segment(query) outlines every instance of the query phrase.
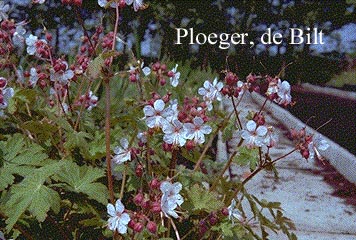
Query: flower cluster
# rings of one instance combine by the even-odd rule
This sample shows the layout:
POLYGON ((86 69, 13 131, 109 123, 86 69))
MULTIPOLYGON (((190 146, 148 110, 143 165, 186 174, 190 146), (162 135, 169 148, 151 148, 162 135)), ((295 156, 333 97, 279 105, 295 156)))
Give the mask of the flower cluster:
POLYGON ((247 147, 251 148, 258 147, 266 146, 270 148, 276 145, 276 143, 278 140, 278 136, 275 134, 274 129, 272 126, 265 126, 265 122, 264 118, 261 114, 257 113, 256 113, 253 119, 254 120, 249 120, 246 124, 246 129, 243 129, 239 131, 235 134, 235 137, 241 136, 246 142, 247 147))
POLYGON ((198 89, 199 96, 200 95, 201 95, 207 106, 207 108, 210 112, 213 108, 213 106, 212 104, 214 100, 222 101, 222 96, 221 91, 223 87, 223 83, 222 82, 218 82, 217 78, 215 78, 212 83, 209 81, 205 81, 203 87, 198 89))
POLYGON ((187 140, 191 140, 193 145, 205 143, 205 135, 210 134, 212 129, 209 125, 205 124, 208 118, 205 115, 202 108, 193 110, 193 107, 186 100, 182 111, 179 111, 177 101, 170 101, 169 105, 165 108, 165 103, 161 98, 154 101, 153 105, 146 105, 143 110, 145 117, 146 124, 150 128, 162 129, 164 134, 163 138, 164 142, 170 145, 182 147, 186 144, 187 140), (187 108, 190 108, 190 114, 187 114, 187 108))
POLYGON ((283 82, 278 78, 267 78, 269 79, 269 83, 268 88, 266 94, 270 100, 273 100, 279 104, 283 106, 286 106, 291 103, 291 92, 290 94, 291 89, 290 85, 287 81, 283 81, 283 82))
POLYGON ((307 160, 311 160, 315 158, 315 154, 317 159, 323 162, 324 160, 323 156, 321 155, 319 151, 323 151, 328 150, 329 146, 328 142, 319 135, 315 136, 306 134, 305 128, 302 129, 298 131, 294 129, 291 129, 290 134, 291 138, 297 142, 296 147, 300 152, 303 158, 307 160))

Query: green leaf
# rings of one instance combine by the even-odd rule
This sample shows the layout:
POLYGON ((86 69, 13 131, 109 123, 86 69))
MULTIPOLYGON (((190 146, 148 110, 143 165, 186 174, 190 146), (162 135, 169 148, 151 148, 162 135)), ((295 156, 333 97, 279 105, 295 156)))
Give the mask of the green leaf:
POLYGON ((206 189, 204 187, 197 185, 199 184, 194 184, 189 190, 187 196, 187 202, 191 203, 193 207, 192 211, 203 210, 209 212, 214 211, 220 209, 224 206, 223 202, 218 199, 218 193, 214 192, 210 192, 206 189))
POLYGON ((88 143, 89 142, 87 141, 92 139, 92 137, 89 133, 83 132, 76 132, 72 131, 74 132, 68 132, 67 135, 67 139, 64 145, 65 149, 69 151, 73 150, 74 148, 78 147, 83 155, 87 156, 89 151, 88 143))
POLYGON ((50 176, 57 172, 62 164, 62 162, 56 162, 45 166, 35 170, 21 182, 19 184, 13 185, 9 193, 10 195, 9 200, 5 204, 4 211, 8 218, 6 221, 6 228, 8 232, 12 229, 14 225, 27 209, 37 220, 41 222, 45 220, 45 219, 50 208, 56 213, 58 213, 60 208, 60 197, 58 193, 44 185, 45 180, 50 176))
POLYGON ((87 69, 87 74, 89 78, 94 79, 98 78, 100 76, 102 69, 102 67, 104 63, 104 59, 101 53, 100 55, 90 62, 87 69))
POLYGON ((257 164, 259 160, 259 154, 258 149, 250 149, 246 147, 240 147, 239 149, 239 153, 234 157, 233 161, 237 164, 241 166, 250 165, 250 167, 253 171, 255 169, 257 164))
POLYGON ((62 168, 60 172, 56 174, 55 178, 60 181, 64 182, 68 185, 67 189, 74 192, 86 194, 90 199, 93 199, 105 205, 107 204, 108 191, 105 185, 96 181, 100 178, 105 176, 104 170, 98 168, 94 168, 89 166, 79 166, 75 163, 67 160, 65 164, 62 168))
POLYGON ((7 164, 8 165, 4 165, 4 167, 0 168, 0 191, 2 191, 6 189, 8 185, 11 185, 14 181, 14 175, 13 177, 14 170, 12 167, 7 164))

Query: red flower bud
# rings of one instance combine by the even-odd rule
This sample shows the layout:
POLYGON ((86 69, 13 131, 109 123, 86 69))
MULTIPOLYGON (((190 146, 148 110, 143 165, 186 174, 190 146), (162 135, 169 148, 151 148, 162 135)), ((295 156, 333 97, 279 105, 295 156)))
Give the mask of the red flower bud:
POLYGON ((150 182, 149 185, 151 189, 158 189, 160 186, 160 182, 157 178, 153 178, 150 182))
POLYGON ((151 212, 156 213, 160 213, 161 211, 161 206, 159 202, 153 202, 151 205, 151 212))
POLYGON ((139 164, 136 166, 135 173, 137 177, 142 177, 143 173, 143 166, 140 164, 139 164))
POLYGON ((5 87, 7 84, 7 80, 5 78, 1 77, 0 78, 0 89, 6 88, 5 87))
POLYGON ((155 222, 149 221, 146 226, 147 230, 152 233, 155 234, 157 230, 157 226, 155 222))
POLYGON ((196 145, 194 141, 190 140, 189 141, 188 140, 186 144, 186 148, 189 152, 190 151, 194 149, 196 145))
POLYGON ((140 206, 142 203, 144 199, 144 197, 142 193, 139 193, 134 197, 133 202, 138 206, 140 206))
POLYGON ((229 214, 228 208, 224 207, 225 208, 221 209, 221 213, 225 216, 228 216, 229 214))
POLYGON ((134 220, 130 220, 128 224, 128 227, 132 229, 134 229, 136 222, 134 220))
POLYGON ((166 64, 162 64, 160 67, 162 71, 166 71, 167 67, 166 64))
POLYGON ((51 40, 52 42, 52 34, 51 34, 47 32, 46 31, 45 36, 46 40, 50 42, 51 40))
POLYGON ((173 77, 174 75, 173 71, 169 71, 167 74, 168 77, 173 77))
POLYGON ((138 233, 142 231, 144 227, 142 223, 136 223, 133 229, 134 231, 138 233))
POLYGON ((160 68, 160 64, 161 63, 157 62, 153 64, 152 69, 154 71, 158 71, 160 68))

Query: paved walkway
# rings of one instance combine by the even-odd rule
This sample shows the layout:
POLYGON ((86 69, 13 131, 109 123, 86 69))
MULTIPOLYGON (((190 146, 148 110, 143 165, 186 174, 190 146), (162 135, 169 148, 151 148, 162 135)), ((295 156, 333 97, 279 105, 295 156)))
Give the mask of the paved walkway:
MULTIPOLYGON (((246 184, 246 190, 260 198, 263 198, 269 201, 276 201, 281 202, 281 206, 284 210, 285 216, 293 220, 296 226, 295 233, 300 240, 347 240, 356 239, 356 204, 350 204, 344 199, 338 196, 334 196, 335 188, 327 183, 324 179, 327 174, 337 174, 332 171, 326 171, 323 167, 312 161, 307 162, 301 158, 299 153, 295 152, 285 159, 278 162, 276 166, 279 173, 279 179, 275 179, 273 173, 269 173, 265 171, 261 172, 253 179, 246 184)), ((293 149, 293 144, 286 136, 287 130, 284 123, 276 120, 270 112, 266 118, 266 122, 273 125, 277 130, 279 137, 279 142, 278 147, 271 151, 271 157, 274 159, 293 149)), ((251 96, 248 94, 241 103, 239 109, 242 109, 242 116, 249 109, 259 110, 259 105, 252 100, 251 96)), ((218 160, 223 160, 227 158, 225 144, 220 142, 218 160)), ((240 167, 234 167, 233 172, 240 176, 247 170, 240 167)), ((287 239, 285 235, 275 235, 270 235, 271 240, 287 239)), ((224 104, 228 111, 232 111, 228 103, 224 104)), ((343 185, 346 181, 337 183, 343 185)), ((355 201, 356 191, 355 196, 351 196, 355 201)), ((351 187, 356 189, 351 183, 351 187)))

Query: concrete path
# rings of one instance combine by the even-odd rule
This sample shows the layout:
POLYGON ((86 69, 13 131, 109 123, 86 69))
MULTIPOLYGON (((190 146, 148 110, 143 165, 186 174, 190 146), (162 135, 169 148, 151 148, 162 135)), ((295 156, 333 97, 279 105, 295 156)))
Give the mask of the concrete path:
MULTIPOLYGON (((258 197, 263 198, 269 201, 276 201, 281 202, 281 206, 284 210, 285 216, 291 219, 295 223, 296 227, 295 233, 299 239, 304 240, 347 240, 356 239, 356 201, 351 201, 355 204, 348 204, 346 200, 335 195, 335 189, 324 180, 326 174, 338 174, 334 171, 326 171, 324 167, 313 161, 307 162, 296 152, 276 164, 279 174, 279 179, 275 179, 273 173, 269 173, 265 171, 261 172, 245 186, 247 190, 258 197)), ((287 129, 292 126, 296 127, 295 123, 286 121, 276 118, 271 111, 266 117, 266 122, 273 125, 277 130, 279 137, 279 146, 271 151, 271 157, 274 159, 293 149, 293 143, 286 137, 287 129)), ((246 111, 252 109, 258 112, 260 105, 248 92, 239 106, 243 115, 247 113, 246 111)), ((218 161, 225 161, 228 157, 228 145, 219 141, 218 150, 218 161)), ((232 171, 240 177, 247 169, 235 166, 232 171)), ((270 239, 274 240, 287 239, 285 235, 270 234, 270 239)), ((232 111, 230 104, 227 102, 223 104, 227 111, 232 111)), ((348 152, 340 153, 336 152, 336 156, 350 156, 348 152)), ((356 169, 350 169, 347 173, 352 174, 356 169)), ((350 188, 356 188, 353 184, 349 183, 350 188)), ((351 155, 351 160, 355 160, 355 156, 351 155)), ((348 177, 353 180, 356 175, 348 177)), ((343 148, 337 148, 341 151, 345 151, 343 148)), ((355 200, 356 194, 355 190, 355 196, 350 196, 355 200)), ((268 106, 266 109, 272 111, 268 106)), ((325 154, 327 160, 329 155, 325 154)), ((331 161, 336 161, 341 159, 335 159, 331 161)), ((342 167, 346 167, 344 162, 342 167)), ((337 184, 344 184, 343 182, 337 184)))

